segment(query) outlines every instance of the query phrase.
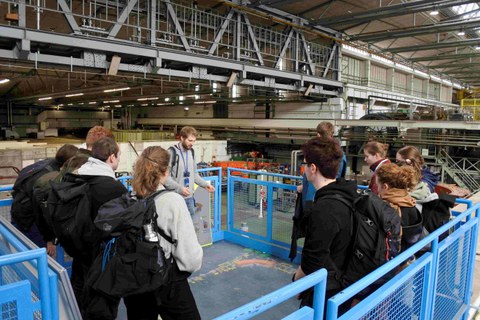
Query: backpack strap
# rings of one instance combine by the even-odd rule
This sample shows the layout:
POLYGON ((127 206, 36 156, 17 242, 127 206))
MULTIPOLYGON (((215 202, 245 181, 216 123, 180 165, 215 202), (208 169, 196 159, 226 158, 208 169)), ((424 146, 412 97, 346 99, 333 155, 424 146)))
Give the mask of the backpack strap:
MULTIPOLYGON (((154 201, 156 197, 165 192, 169 191, 165 189, 154 192, 146 198, 147 204, 145 205, 150 206, 155 206, 155 205, 154 201)), ((166 235, 166 233, 159 227, 157 223, 153 224, 156 226, 156 231, 166 240, 170 243, 174 245, 178 242, 177 241, 172 239, 170 236, 166 235)), ((158 214, 155 209, 154 212, 154 216, 150 218, 157 220, 156 219, 158 215, 158 214)), ((147 213, 153 211, 148 210, 147 209, 147 213)))
POLYGON ((171 153, 172 153, 170 166, 171 170, 171 176, 173 176, 173 169, 175 165, 176 167, 175 177, 178 177, 178 163, 179 157, 176 150, 177 147, 176 146, 172 146, 167 149, 171 151, 171 153))
MULTIPOLYGON (((354 228, 354 212, 353 214, 354 208, 353 203, 348 200, 344 197, 338 194, 332 194, 334 195, 329 195, 322 197, 317 200, 331 199, 336 200, 340 202, 349 208, 350 208, 350 213, 351 223, 350 227, 352 237, 353 236, 354 228)), ((346 286, 345 285, 343 278, 344 271, 340 270, 330 256, 329 255, 327 261, 329 262, 332 267, 334 271, 334 277, 342 286, 346 286)), ((349 246, 351 247, 353 243, 352 239, 349 246)), ((348 249, 351 251, 352 248, 348 249)))

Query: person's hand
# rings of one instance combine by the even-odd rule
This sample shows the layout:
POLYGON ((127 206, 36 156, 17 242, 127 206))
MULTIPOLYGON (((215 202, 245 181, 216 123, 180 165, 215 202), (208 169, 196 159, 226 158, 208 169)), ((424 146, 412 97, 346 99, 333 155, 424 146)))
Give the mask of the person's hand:
POLYGON ((47 254, 52 257, 54 257, 56 253, 56 246, 52 243, 54 242, 48 241, 46 244, 46 246, 47 254))
POLYGON ((182 195, 186 197, 190 195, 190 190, 188 188, 184 187, 182 189, 182 195))
POLYGON ((213 193, 215 190, 215 188, 211 185, 207 185, 205 188, 208 192, 213 193))
POLYGON ((298 185, 297 187, 297 191, 298 193, 302 193, 303 187, 303 185, 298 185))

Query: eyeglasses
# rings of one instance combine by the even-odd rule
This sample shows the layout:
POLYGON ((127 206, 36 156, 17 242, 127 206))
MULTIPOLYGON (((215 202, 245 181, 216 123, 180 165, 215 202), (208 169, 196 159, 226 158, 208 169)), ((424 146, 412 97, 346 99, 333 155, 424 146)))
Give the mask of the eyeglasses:
POLYGON ((302 167, 303 165, 310 166, 311 164, 312 163, 302 162, 300 164, 302 167))

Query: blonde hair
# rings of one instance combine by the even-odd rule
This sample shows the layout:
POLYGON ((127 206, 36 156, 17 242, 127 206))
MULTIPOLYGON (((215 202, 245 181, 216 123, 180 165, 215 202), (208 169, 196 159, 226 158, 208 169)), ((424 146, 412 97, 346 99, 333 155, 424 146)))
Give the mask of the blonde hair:
POLYGON ((160 183, 162 177, 164 177, 168 167, 170 155, 166 150, 158 146, 153 146, 145 149, 137 160, 134 166, 134 176, 132 180, 132 188, 138 196, 144 198, 156 191, 160 183))
POLYGON ((367 143, 364 147, 364 151, 368 154, 373 155, 379 154, 381 158, 386 158, 389 146, 388 144, 384 144, 376 141, 372 141, 367 143))
POLYGON ((375 173, 378 178, 378 182, 386 184, 390 187, 393 188, 409 190, 415 187, 418 183, 418 178, 414 168, 407 166, 399 166, 393 163, 389 163, 381 166, 375 173))

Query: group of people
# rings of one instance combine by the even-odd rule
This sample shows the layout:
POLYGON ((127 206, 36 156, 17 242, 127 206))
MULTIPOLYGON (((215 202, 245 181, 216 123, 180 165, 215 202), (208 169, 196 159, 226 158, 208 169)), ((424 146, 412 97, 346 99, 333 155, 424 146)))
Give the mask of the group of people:
MULTIPOLYGON (((134 165, 131 187, 138 198, 145 198, 154 193, 165 188, 172 192, 163 192, 154 199, 157 215, 157 224, 167 236, 173 239, 172 243, 160 237, 159 241, 167 259, 174 258, 173 275, 169 284, 153 292, 124 298, 128 316, 132 319, 157 319, 159 314, 163 319, 201 319, 187 280, 190 274, 201 268, 203 252, 195 233, 192 217, 195 211, 195 203, 193 197, 195 183, 213 193, 216 189, 198 175, 194 159, 193 146, 196 140, 197 132, 193 127, 184 127, 180 132, 180 142, 168 150, 156 146, 145 148, 134 165)), ((51 182, 67 181, 78 178, 84 179, 89 185, 90 217, 93 221, 102 205, 113 199, 120 197, 127 192, 125 186, 116 179, 115 172, 120 162, 121 151, 110 130, 96 125, 87 134, 86 143, 79 148, 72 145, 65 145, 58 150, 55 159, 47 159, 38 170, 39 164, 24 167, 19 176, 27 176, 28 184, 17 179, 13 192, 12 223, 40 247, 46 247, 49 255, 55 256, 54 234, 52 228, 49 228, 42 210, 48 210, 45 197, 51 187, 51 182), (22 223, 26 214, 20 212, 20 201, 28 201, 31 206, 32 223, 22 223), (36 197, 37 190, 42 191, 42 197, 36 197)), ((86 295, 86 280, 96 257, 101 253, 104 243, 99 229, 94 241, 87 249, 73 256, 71 282, 82 316, 86 319, 95 317, 84 310, 88 302, 86 295)))
MULTIPOLYGON (((339 269, 344 271, 349 257, 353 234, 351 214, 352 207, 338 201, 334 197, 339 196, 352 202, 358 197, 356 181, 342 179, 340 170, 344 155, 338 141, 330 135, 319 135, 303 145, 305 179, 314 186, 315 192, 309 214, 305 216, 305 240, 300 265, 291 280, 297 280, 322 268, 326 268, 328 272, 326 298, 325 302, 344 288, 337 277, 339 269)), ((422 226, 422 212, 418 204, 430 200, 439 177, 430 171, 417 148, 412 146, 406 146, 398 150, 394 164, 387 157, 388 145, 371 140, 364 147, 364 160, 370 167, 372 174, 369 186, 370 192, 377 195, 397 211, 400 217, 403 231, 401 247, 402 252, 425 236, 422 226)), ((301 306, 307 305, 311 306, 313 301, 313 291, 306 291, 301 296, 301 306)), ((342 308, 349 308, 347 304, 342 308)), ((301 187, 297 191, 302 192, 301 187)))
MULTIPOLYGON (((173 244, 160 237, 160 244, 167 258, 174 257, 174 276, 171 282, 155 291, 127 297, 124 299, 129 319, 157 319, 158 315, 165 319, 201 319, 187 279, 190 275, 201 267, 203 252, 198 242, 191 217, 195 211, 194 183, 213 193, 215 189, 198 175, 195 162, 193 148, 198 131, 188 126, 181 129, 179 143, 166 150, 158 146, 145 148, 134 165, 131 187, 138 198, 145 198, 160 190, 167 189, 172 191, 159 194, 154 201, 158 217, 156 222, 166 235, 174 239, 173 244)), ((292 280, 297 280, 322 268, 329 270, 327 285, 327 299, 340 291, 344 287, 336 280, 334 267, 342 269, 347 261, 352 235, 351 207, 334 200, 331 196, 340 195, 352 203, 358 195, 356 181, 345 180, 346 158, 338 141, 333 137, 334 129, 331 123, 322 121, 317 128, 317 137, 306 142, 302 147, 304 158, 304 181, 297 191, 303 194, 303 201, 313 201, 308 219, 301 263, 292 280)), ((103 127, 96 126, 89 131, 85 145, 79 148, 68 144, 59 149, 55 158, 49 162, 51 170, 46 170, 30 182, 34 221, 30 226, 16 221, 15 204, 12 208, 12 222, 38 245, 46 247, 49 255, 55 255, 54 235, 44 222, 42 210, 47 210, 43 204, 50 181, 60 181, 78 176, 88 181, 91 203, 90 218, 94 220, 100 207, 105 203, 126 193, 127 189, 114 176, 120 161, 120 149, 111 132, 103 127), (41 190, 44 197, 36 196, 41 190)), ((365 160, 373 173, 370 185, 371 191, 390 204, 402 218, 402 226, 418 225, 422 218, 417 204, 430 198, 438 179, 426 166, 417 148, 408 145, 397 152, 396 164, 387 159, 387 145, 377 142, 369 142, 364 146, 365 160)), ((90 318, 85 312, 85 283, 92 264, 102 249, 102 242, 100 237, 87 251, 73 257, 71 281, 78 304, 85 318, 90 318)), ((313 301, 312 291, 301 295, 301 305, 311 305, 313 301)), ((415 243, 406 237, 401 244, 406 248, 415 243)), ((29 171, 28 166, 21 171, 29 171)))

